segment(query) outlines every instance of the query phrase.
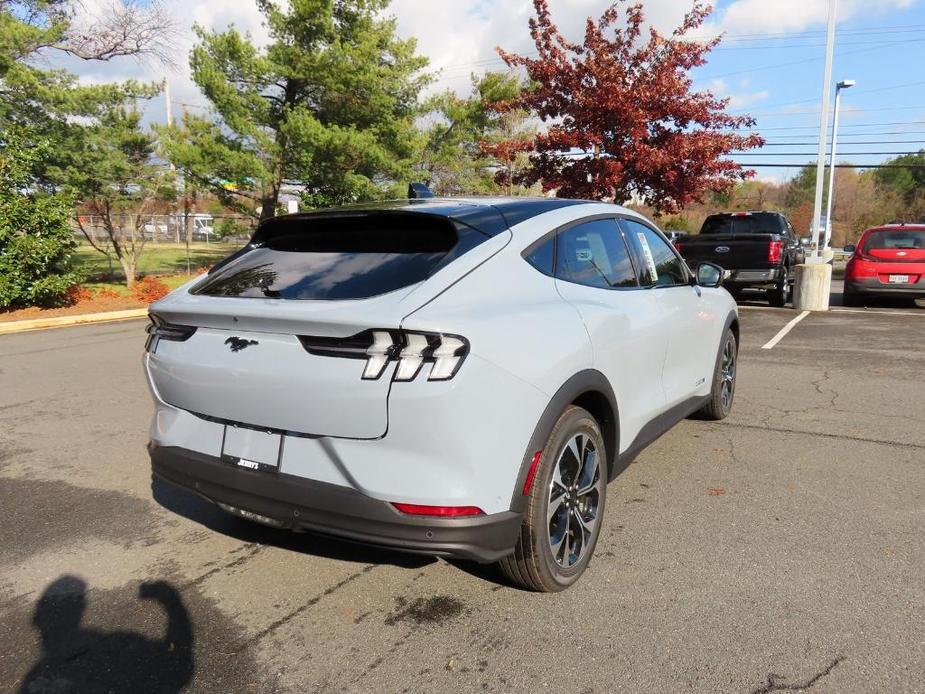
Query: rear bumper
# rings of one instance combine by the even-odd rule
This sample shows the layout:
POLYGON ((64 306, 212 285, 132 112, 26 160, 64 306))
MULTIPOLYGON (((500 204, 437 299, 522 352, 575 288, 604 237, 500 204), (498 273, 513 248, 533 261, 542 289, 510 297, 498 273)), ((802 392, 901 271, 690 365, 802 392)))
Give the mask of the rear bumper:
POLYGON ((862 278, 851 280, 845 280, 844 291, 849 294, 875 296, 873 295, 892 296, 925 297, 925 275, 917 283, 903 284, 885 284, 878 278, 862 278))
POLYGON ((724 285, 740 288, 753 287, 768 287, 776 284, 779 280, 781 272, 779 268, 766 268, 762 269, 735 269, 730 271, 731 273, 730 277, 724 281, 724 285))
POLYGON ((521 523, 521 514, 512 511, 462 518, 428 518, 401 514, 388 503, 365 495, 351 488, 282 473, 257 472, 234 467, 215 457, 178 447, 165 447, 149 444, 152 472, 155 477, 191 491, 242 516, 252 518, 255 513, 279 527, 316 532, 357 542, 436 556, 454 557, 486 563, 495 561, 513 552, 521 523))

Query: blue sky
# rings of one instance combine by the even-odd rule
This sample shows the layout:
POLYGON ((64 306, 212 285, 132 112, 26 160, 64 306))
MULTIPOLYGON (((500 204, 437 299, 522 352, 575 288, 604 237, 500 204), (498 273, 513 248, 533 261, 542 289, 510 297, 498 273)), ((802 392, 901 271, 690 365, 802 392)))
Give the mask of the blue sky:
MULTIPOLYGON (((760 177, 779 180, 791 177, 800 165, 815 158, 822 80, 827 0, 720 0, 703 31, 708 35, 725 32, 727 38, 695 74, 697 88, 707 88, 731 99, 730 111, 752 113, 769 144, 757 155, 741 156, 741 162, 793 162, 794 169, 755 166, 760 177), (788 152, 806 152, 805 156, 783 156, 788 152)), ((913 151, 925 146, 925 0, 839 0, 838 29, 833 79, 855 79, 858 86, 844 92, 840 152, 913 151), (889 141, 893 144, 860 144, 871 141, 889 141)), ((431 68, 439 71, 433 90, 450 89, 465 93, 471 72, 505 69, 495 52, 496 45, 519 53, 533 50, 526 24, 533 11, 531 0, 456 0, 447 3, 428 0, 392 0, 389 11, 396 17, 400 34, 417 38, 419 51, 430 58, 431 68)), ((250 32, 256 44, 267 40, 254 0, 162 0, 178 21, 177 64, 173 69, 125 60, 99 64, 70 61, 64 64, 87 82, 130 78, 170 80, 176 116, 184 108, 200 109, 206 103, 189 78, 186 56, 193 42, 192 23, 219 29, 231 24, 250 32)), ((609 0, 548 0, 554 19, 568 36, 578 39, 588 16, 598 17, 609 4, 609 0)), ((648 19, 660 30, 668 33, 691 5, 683 0, 643 0, 648 19)), ((147 120, 162 121, 166 114, 162 97, 146 107, 147 120)), ((889 155, 838 156, 859 164, 880 162, 889 155)), ((107 0, 82 0, 89 11, 105 7, 107 0)))
MULTIPOLYGON (((870 3, 865 11, 839 23, 832 80, 855 79, 858 85, 843 92, 838 150, 844 152, 912 151, 925 147, 925 35, 925 4, 919 2, 903 8, 877 9, 877 3, 870 3), (875 141, 894 141, 890 144, 860 144, 875 141)), ((750 113, 758 119, 758 129, 770 143, 758 156, 740 157, 741 162, 803 162, 815 159, 815 139, 818 134, 825 36, 824 22, 814 22, 801 31, 788 31, 772 37, 752 35, 778 32, 747 31, 731 34, 710 59, 710 63, 696 72, 699 86, 724 86, 739 107, 730 110, 750 113), (786 152, 808 152, 806 157, 780 156, 786 152)), ((860 164, 881 162, 887 155, 846 155, 837 158, 860 164)), ((759 176, 790 177, 796 170, 758 167, 759 176)), ((717 7, 718 14, 731 3, 726 2, 717 7)))

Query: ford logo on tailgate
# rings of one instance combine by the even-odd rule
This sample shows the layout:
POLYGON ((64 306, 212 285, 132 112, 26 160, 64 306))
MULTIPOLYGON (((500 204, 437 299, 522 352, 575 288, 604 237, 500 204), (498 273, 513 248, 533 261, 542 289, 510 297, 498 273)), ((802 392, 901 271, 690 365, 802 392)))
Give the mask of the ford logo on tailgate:
POLYGON ((715 248, 715 252, 720 253, 725 253, 729 252, 730 248, 727 246, 719 246, 715 248))

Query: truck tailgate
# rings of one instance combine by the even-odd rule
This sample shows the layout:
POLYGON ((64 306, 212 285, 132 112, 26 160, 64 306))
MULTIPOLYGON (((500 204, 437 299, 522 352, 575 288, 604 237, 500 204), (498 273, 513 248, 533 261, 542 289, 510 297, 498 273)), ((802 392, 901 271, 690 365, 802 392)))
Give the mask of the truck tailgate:
POLYGON ((709 234, 684 239, 678 246, 682 255, 691 267, 695 267, 702 262, 712 262, 726 269, 757 269, 773 267, 774 263, 769 262, 769 245, 772 240, 779 240, 778 235, 766 234, 709 234))

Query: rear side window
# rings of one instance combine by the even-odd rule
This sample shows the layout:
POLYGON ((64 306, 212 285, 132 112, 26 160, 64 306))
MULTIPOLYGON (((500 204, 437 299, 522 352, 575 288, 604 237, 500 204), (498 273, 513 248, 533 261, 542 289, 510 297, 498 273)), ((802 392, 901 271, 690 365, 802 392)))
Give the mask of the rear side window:
POLYGON ((782 234, 786 233, 784 223, 778 214, 760 213, 727 214, 713 215, 706 217, 701 229, 700 234, 742 234, 759 233, 782 234))
POLYGON ((689 275, 683 262, 667 241, 651 228, 634 220, 620 219, 637 257, 637 265, 640 269, 640 283, 646 286, 671 286, 688 284, 689 275))
POLYGON ((304 300, 341 300, 366 298, 387 293, 424 281, 446 264, 486 239, 483 234, 465 226, 458 227, 445 218, 420 214, 378 215, 326 219, 296 218, 274 222, 273 232, 266 242, 223 267, 191 291, 195 294, 215 296, 304 300))
POLYGON ((525 253, 524 257, 531 265, 544 274, 551 276, 554 274, 555 260, 555 237, 551 236, 547 239, 543 240, 531 248, 525 253))
POLYGON ((637 281, 632 262, 621 232, 614 219, 599 219, 576 225, 559 233, 558 239, 555 276, 560 279, 574 283, 598 288, 616 288, 637 287, 637 281))

